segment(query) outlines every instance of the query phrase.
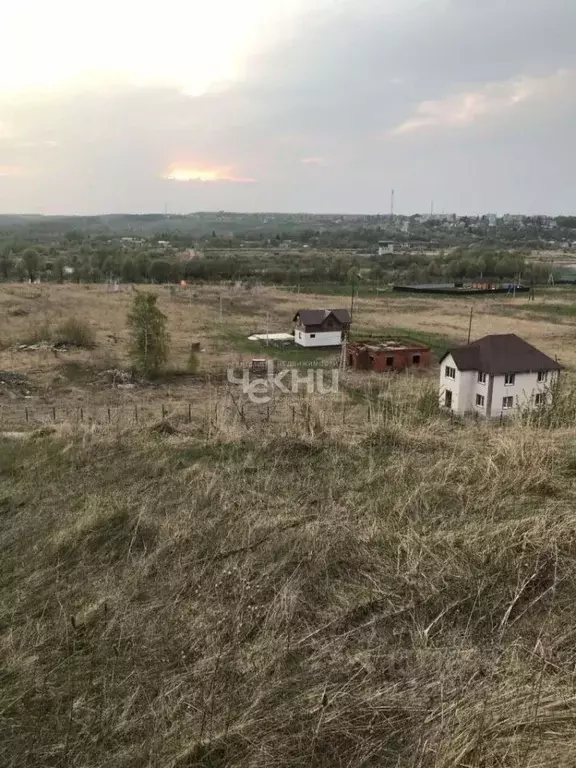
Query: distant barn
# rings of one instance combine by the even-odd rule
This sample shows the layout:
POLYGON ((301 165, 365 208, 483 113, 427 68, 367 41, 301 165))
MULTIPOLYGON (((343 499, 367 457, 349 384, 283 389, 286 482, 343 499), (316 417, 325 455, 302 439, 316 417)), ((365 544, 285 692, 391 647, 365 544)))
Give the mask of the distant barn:
POLYGON ((400 292, 406 292, 427 294, 448 295, 471 295, 494 294, 503 294, 526 293, 530 291, 530 287, 519 284, 509 283, 494 283, 486 281, 474 281, 468 283, 458 282, 437 284, 393 285, 393 291, 400 292))

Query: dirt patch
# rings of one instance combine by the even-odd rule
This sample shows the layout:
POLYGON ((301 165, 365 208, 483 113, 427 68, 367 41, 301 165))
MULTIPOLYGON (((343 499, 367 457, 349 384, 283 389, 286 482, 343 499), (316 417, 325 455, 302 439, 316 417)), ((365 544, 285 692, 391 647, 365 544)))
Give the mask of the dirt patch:
POLYGON ((132 372, 119 369, 110 369, 100 372, 98 375, 95 382, 97 385, 114 387, 126 389, 131 389, 136 386, 137 382, 132 372))
POLYGON ((31 396, 29 382, 25 375, 13 372, 5 371, 0 371, 0 398, 7 397, 11 399, 28 397, 31 396))

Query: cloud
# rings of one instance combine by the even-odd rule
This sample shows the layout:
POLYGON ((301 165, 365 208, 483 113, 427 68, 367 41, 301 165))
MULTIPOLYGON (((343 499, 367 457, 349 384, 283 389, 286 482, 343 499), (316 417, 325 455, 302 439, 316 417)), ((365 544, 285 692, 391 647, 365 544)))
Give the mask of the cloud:
POLYGON ((389 210, 389 188, 395 187, 397 211, 428 210, 433 196, 437 207, 449 210, 569 210, 573 204, 572 180, 576 172, 572 131, 576 118, 576 48, 573 42, 576 14, 574 0, 486 0, 481 4, 473 0, 323 0, 322 10, 303 10, 272 37, 257 40, 240 76, 192 96, 185 86, 187 71, 178 72, 182 56, 172 59, 173 82, 111 78, 86 80, 55 90, 0 95, 0 166, 23 168, 26 173, 5 179, 0 189, 0 210, 97 213, 105 211, 192 210, 200 209, 345 211, 374 212, 389 210), (164 177, 172 170, 182 183, 164 177))
POLYGON ((525 101, 538 98, 543 94, 547 94, 565 85, 573 86, 573 73, 562 70, 549 77, 537 78, 526 77, 503 83, 492 83, 477 91, 465 92, 436 101, 424 101, 418 105, 415 116, 399 124, 391 133, 399 135, 430 128, 448 128, 469 126, 486 116, 502 115, 525 101))

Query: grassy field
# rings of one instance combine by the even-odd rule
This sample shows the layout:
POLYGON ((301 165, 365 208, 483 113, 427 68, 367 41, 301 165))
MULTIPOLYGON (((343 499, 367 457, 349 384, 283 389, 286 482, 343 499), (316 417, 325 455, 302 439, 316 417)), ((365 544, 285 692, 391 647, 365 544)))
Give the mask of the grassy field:
MULTIPOLYGON (((296 308, 326 305, 326 297, 301 297, 274 290, 235 294, 218 289, 159 290, 172 337, 171 374, 152 385, 124 389, 99 381, 103 371, 127 368, 125 318, 132 290, 109 294, 102 286, 0 286, 1 334, 0 371, 24 376, 25 386, 0 391, 1 413, 45 408, 46 423, 0 425, 0 765, 10 768, 229 768, 573 768, 576 733, 575 635, 576 561, 576 395, 569 370, 555 408, 538 419, 516 419, 504 424, 452 419, 437 411, 436 370, 419 376, 345 375, 336 394, 277 396, 264 407, 245 402, 226 385, 222 371, 255 355, 244 339, 250 332, 287 330, 296 308), (97 346, 55 354, 49 349, 20 350, 18 344, 55 334, 71 318, 82 318, 91 328, 97 346), (199 374, 182 375, 191 342, 201 342, 199 374), (84 419, 50 418, 55 413, 84 409, 84 419), (140 419, 115 419, 116 409, 132 413, 137 407, 140 419), (104 418, 89 420, 89 413, 99 409, 104 418)), ((446 343, 466 341, 471 302, 392 296, 360 300, 354 323, 359 332, 428 334, 436 353, 446 343)), ((487 332, 517 332, 569 366, 576 364, 570 312, 554 323, 540 307, 571 306, 571 293, 558 291, 527 300, 474 300, 473 338, 487 332)))

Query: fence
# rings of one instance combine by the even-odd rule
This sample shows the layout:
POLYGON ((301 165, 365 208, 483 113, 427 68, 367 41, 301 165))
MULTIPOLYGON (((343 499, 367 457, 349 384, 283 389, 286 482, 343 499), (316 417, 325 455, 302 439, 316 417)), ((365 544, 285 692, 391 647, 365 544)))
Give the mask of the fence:
POLYGON ((403 420, 409 415, 405 407, 384 407, 368 401, 354 403, 344 397, 300 396, 276 396, 268 403, 259 404, 251 402, 247 398, 229 393, 218 398, 194 403, 179 401, 122 404, 80 405, 68 408, 64 405, 8 404, 0 406, 0 432, 19 431, 30 431, 50 425, 95 426, 127 429, 168 423, 186 432, 190 428, 208 435, 223 429, 265 427, 275 428, 292 426, 312 431, 338 427, 366 430, 366 424, 379 425, 403 420))

